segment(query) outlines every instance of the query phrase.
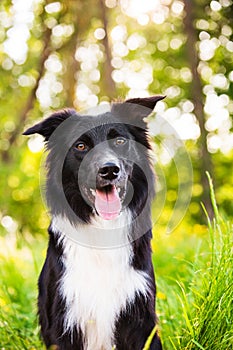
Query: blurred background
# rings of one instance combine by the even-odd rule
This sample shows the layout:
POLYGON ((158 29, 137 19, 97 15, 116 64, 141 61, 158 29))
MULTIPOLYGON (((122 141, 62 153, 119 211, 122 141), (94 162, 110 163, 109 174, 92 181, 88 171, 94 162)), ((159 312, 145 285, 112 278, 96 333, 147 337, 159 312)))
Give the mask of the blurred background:
MULTIPOLYGON (((183 279, 188 284, 188 267, 184 260, 192 261, 197 249, 207 238, 207 220, 201 205, 203 202, 211 219, 213 214, 206 171, 213 177, 216 198, 222 217, 233 218, 232 186, 233 182, 233 134, 232 130, 233 100, 233 0, 208 1, 204 0, 83 0, 50 1, 36 0, 1 0, 0 5, 0 155, 1 159, 0 208, 0 250, 3 292, 0 296, 0 305, 6 305, 2 312, 2 328, 17 310, 23 319, 28 339, 36 337, 32 328, 34 314, 30 315, 31 302, 29 296, 34 300, 36 292, 36 278, 45 254, 49 217, 40 192, 40 172, 43 149, 43 139, 39 136, 27 138, 20 135, 26 128, 55 110, 70 106, 80 111, 102 104, 109 104, 112 100, 155 95, 166 95, 166 99, 158 103, 154 113, 149 119, 149 125, 154 142, 155 167, 158 171, 158 184, 163 183, 163 195, 164 201, 160 207, 159 196, 153 207, 155 217, 153 248, 155 255, 155 266, 158 276, 183 279), (180 181, 188 182, 186 204, 175 223, 171 234, 167 234, 167 222, 172 215, 179 195, 180 181), (182 169, 182 159, 179 155, 180 149, 190 158, 191 172, 182 169), (27 282, 25 290, 20 287, 27 282), (22 274, 17 273, 19 266, 22 274)), ((164 300, 168 297, 164 290, 158 297, 164 300)), ((164 323, 173 316, 165 315, 164 323)))

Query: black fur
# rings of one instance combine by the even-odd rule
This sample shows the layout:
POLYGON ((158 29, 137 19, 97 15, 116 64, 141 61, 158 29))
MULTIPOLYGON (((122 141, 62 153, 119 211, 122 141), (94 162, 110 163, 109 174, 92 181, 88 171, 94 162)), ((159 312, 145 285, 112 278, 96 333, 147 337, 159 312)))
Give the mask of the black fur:
MULTIPOLYGON (((128 207, 134 219, 130 231, 132 239, 133 252, 132 265, 135 270, 144 271, 149 277, 150 290, 147 298, 140 294, 136 295, 133 303, 128 304, 124 310, 120 310, 120 315, 115 324, 114 338, 117 350, 141 350, 157 321, 155 313, 155 296, 156 292, 150 245, 151 235, 151 226, 150 211, 151 201, 154 195, 154 175, 150 163, 148 153, 150 146, 148 139, 146 123, 143 118, 148 115, 162 96, 155 96, 150 98, 129 100, 123 103, 114 103, 111 112, 100 115, 96 117, 78 115, 74 110, 65 110, 55 113, 40 123, 28 129, 23 135, 38 133, 44 136, 49 153, 47 160, 47 176, 46 197, 52 215, 61 215, 73 223, 89 224, 93 215, 96 215, 91 196, 83 194, 82 188, 93 188, 106 189, 116 184, 122 187, 123 199, 123 206, 128 207), (115 178, 104 178, 103 175, 95 177, 102 165, 102 157, 106 148, 106 139, 109 143, 109 146, 119 158, 120 175, 115 178), (111 140, 118 136, 132 141, 119 150, 111 144, 111 140), (82 170, 81 165, 90 150, 100 146, 99 151, 93 154, 82 170), (85 141, 88 148, 86 152, 79 152, 76 145, 79 140, 85 141), (134 191, 131 199, 128 184, 130 180, 134 191), (130 156, 129 161, 124 160, 128 153, 130 156), (100 147, 104 141, 104 147, 100 147), (143 216, 139 215, 143 210, 143 216), (64 205, 65 201, 69 205, 64 205), (138 144, 142 146, 138 148, 138 144)), ((84 350, 84 337, 78 325, 70 332, 64 332, 65 303, 59 291, 59 281, 64 271, 62 260, 63 247, 50 226, 49 231, 49 242, 46 260, 39 278, 39 296, 38 300, 39 318, 42 336, 47 348, 55 344, 59 350, 84 350)), ((150 350, 161 350, 162 346, 157 331, 150 345, 150 350)))

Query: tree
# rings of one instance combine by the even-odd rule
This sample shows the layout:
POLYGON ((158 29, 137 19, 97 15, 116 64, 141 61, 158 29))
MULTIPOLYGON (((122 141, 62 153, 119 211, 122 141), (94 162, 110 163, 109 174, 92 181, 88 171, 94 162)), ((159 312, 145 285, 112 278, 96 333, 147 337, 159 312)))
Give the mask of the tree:
POLYGON ((109 96, 109 99, 112 100, 117 97, 117 92, 115 83, 112 77, 113 68, 111 63, 112 59, 112 55, 109 38, 108 17, 107 11, 104 0, 99 0, 100 9, 99 7, 100 16, 105 34, 103 40, 103 44, 105 49, 105 53, 104 68, 103 67, 104 72, 103 77, 105 88, 106 95, 109 96))
POLYGON ((204 110, 204 99, 202 90, 203 88, 200 76, 198 70, 199 61, 198 56, 197 49, 197 38, 198 36, 194 24, 195 20, 194 13, 195 2, 192 2, 188 0, 184 0, 185 7, 184 8, 186 13, 184 19, 184 29, 187 36, 186 47, 187 51, 188 61, 192 74, 191 95, 191 99, 194 105, 194 112, 197 119, 199 123, 201 133, 198 144, 199 146, 199 160, 200 180, 202 185, 203 191, 202 200, 208 213, 209 213, 210 217, 213 217, 213 210, 209 193, 209 188, 208 179, 205 172, 209 172, 212 177, 213 171, 213 167, 211 157, 207 147, 207 139, 208 133, 205 127, 206 120, 204 110))

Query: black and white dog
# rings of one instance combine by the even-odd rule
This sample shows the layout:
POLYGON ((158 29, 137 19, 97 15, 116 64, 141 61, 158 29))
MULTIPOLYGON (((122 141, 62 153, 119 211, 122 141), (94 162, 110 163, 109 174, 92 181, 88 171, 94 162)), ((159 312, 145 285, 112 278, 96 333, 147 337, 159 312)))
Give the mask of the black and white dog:
MULTIPOLYGON (((112 104, 111 110, 96 116, 82 115, 71 109, 56 112, 46 119, 25 131, 23 135, 40 134, 44 136, 49 154, 47 158, 47 176, 46 197, 52 218, 49 230, 49 242, 46 260, 39 279, 39 295, 38 302, 41 333, 46 346, 61 350, 142 350, 147 339, 155 327, 157 321, 155 311, 155 284, 150 245, 151 237, 151 202, 154 195, 154 176, 149 157, 150 144, 148 138, 147 124, 144 120, 151 112, 162 96, 155 96, 147 98, 139 98, 112 104)), ((150 345, 151 350, 162 350, 161 342, 156 330, 150 345)))

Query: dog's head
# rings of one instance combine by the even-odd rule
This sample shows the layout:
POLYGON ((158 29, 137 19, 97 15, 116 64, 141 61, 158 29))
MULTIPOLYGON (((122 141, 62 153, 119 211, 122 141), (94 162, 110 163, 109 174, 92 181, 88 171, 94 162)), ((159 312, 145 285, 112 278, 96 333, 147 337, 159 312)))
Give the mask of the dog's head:
POLYGON ((77 114, 75 110, 68 109, 54 113, 48 118, 25 131, 23 135, 30 135, 36 133, 44 136, 49 152, 47 164, 48 168, 47 195, 48 203, 53 213, 67 215, 67 205, 64 205, 64 197, 69 206, 69 215, 74 222, 74 214, 84 222, 88 222, 93 214, 97 214, 107 221, 116 218, 124 208, 128 207, 136 214, 140 211, 148 196, 153 196, 153 174, 148 159, 148 150, 150 146, 147 134, 147 125, 144 120, 151 112, 158 101, 165 97, 159 96, 155 97, 131 99, 121 103, 114 103, 110 112, 104 113, 94 117, 89 115, 83 116, 77 114))

